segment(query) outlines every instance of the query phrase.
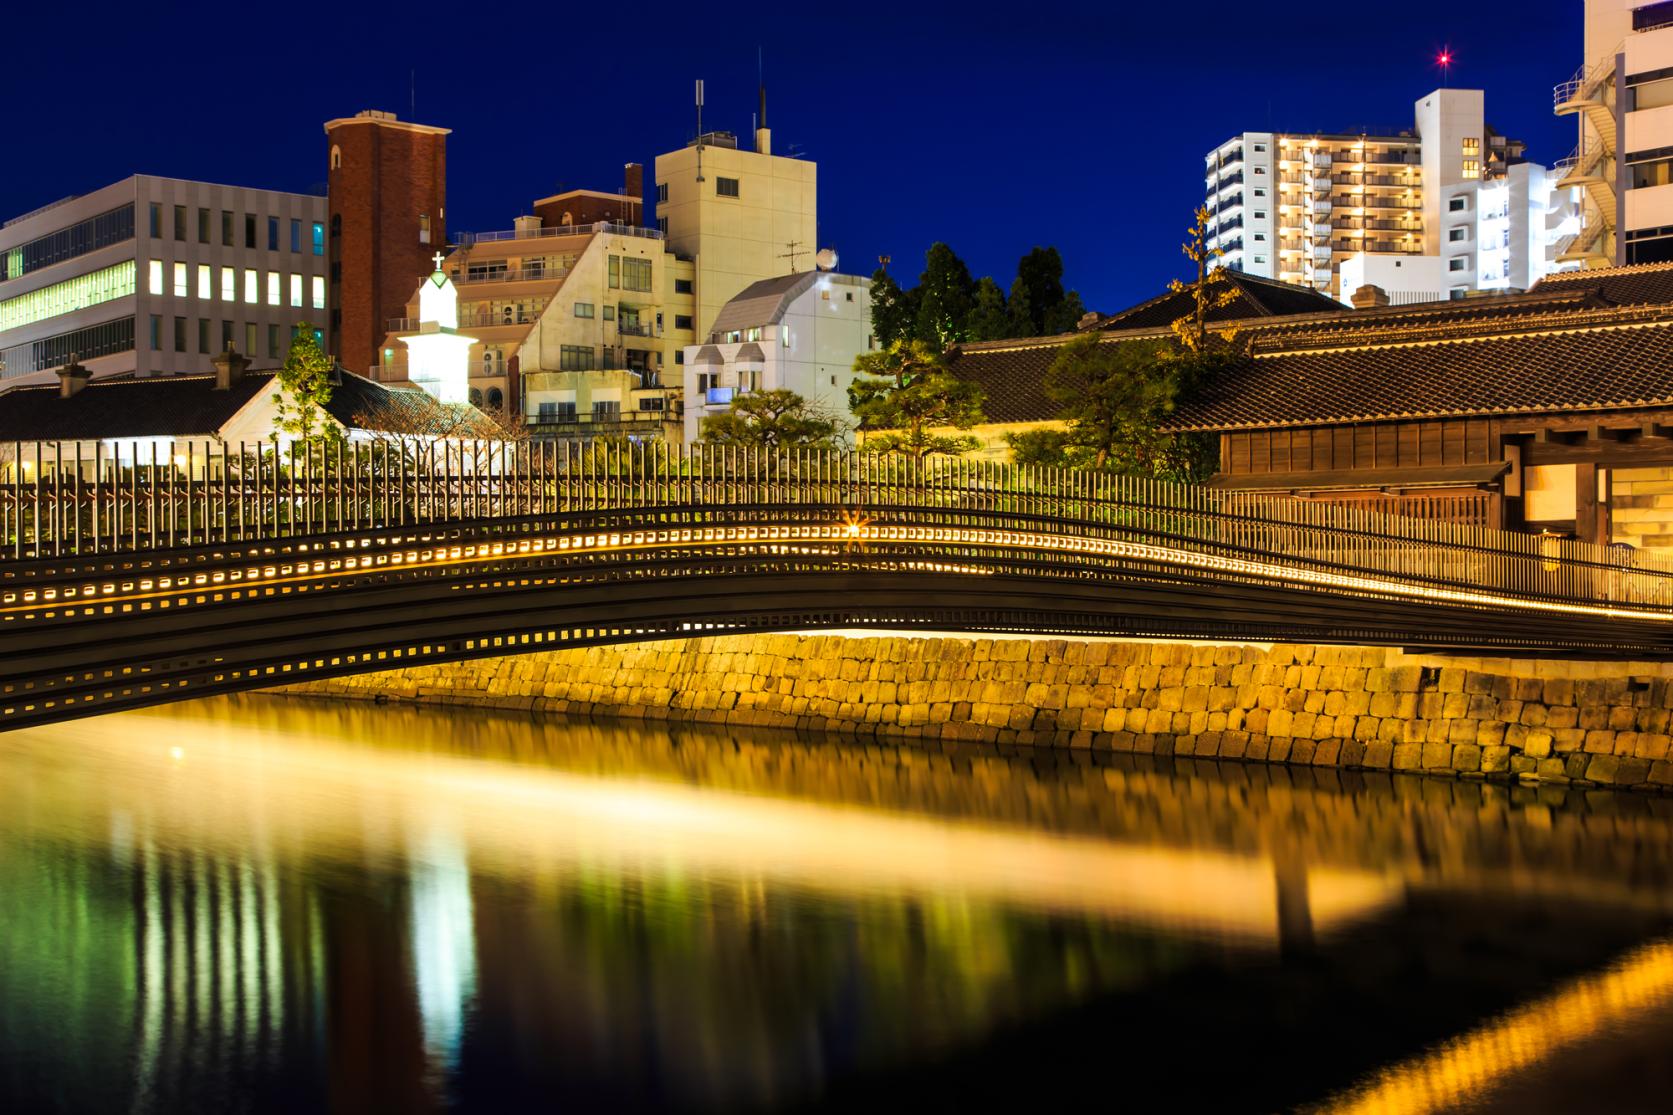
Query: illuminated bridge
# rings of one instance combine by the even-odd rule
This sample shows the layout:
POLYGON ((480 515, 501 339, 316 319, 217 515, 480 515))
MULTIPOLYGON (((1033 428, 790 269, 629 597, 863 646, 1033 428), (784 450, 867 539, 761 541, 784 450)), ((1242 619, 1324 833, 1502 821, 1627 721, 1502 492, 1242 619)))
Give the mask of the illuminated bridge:
POLYGON ((729 632, 851 628, 1355 643, 1480 652, 1655 658, 1673 649, 1673 563, 1645 554, 1623 565, 1608 548, 1158 482, 983 462, 711 447, 685 455, 662 446, 376 442, 326 446, 130 445, 10 445, 0 500, 0 726, 7 728, 210 694, 392 667, 558 647, 729 632))

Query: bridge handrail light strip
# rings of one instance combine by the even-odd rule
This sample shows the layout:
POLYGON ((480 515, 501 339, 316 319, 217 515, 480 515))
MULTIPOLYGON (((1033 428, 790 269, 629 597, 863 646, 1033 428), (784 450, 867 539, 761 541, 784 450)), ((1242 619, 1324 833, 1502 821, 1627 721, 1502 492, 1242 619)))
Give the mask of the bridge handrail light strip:
POLYGON ((870 518, 1039 516, 1182 551, 1258 551, 1268 563, 1402 581, 1440 591, 1481 592, 1634 611, 1673 607, 1673 561, 1641 553, 1626 567, 1608 547, 1143 479, 958 459, 914 460, 850 452, 760 450, 733 446, 679 447, 558 442, 471 442, 393 437, 345 444, 232 445, 218 442, 38 443, 0 445, 0 584, 26 583, 49 558, 176 559, 187 549, 255 543, 351 550, 353 533, 645 510, 838 508, 851 541, 870 518))

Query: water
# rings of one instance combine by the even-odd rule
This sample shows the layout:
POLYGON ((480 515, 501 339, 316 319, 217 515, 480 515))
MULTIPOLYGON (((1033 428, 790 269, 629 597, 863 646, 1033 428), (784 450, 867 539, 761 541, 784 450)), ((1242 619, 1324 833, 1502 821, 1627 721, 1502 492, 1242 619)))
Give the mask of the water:
POLYGON ((1101 1106, 1135 1110, 1565 1111, 1662 1109, 1673 1075, 1673 801, 1245 766, 1105 762, 1061 754, 850 746, 708 729, 533 723, 521 718, 249 698, 219 700, 0 735, 0 1110, 779 1109, 1018 1103, 1038 1109, 1091 1093, 1101 1106))

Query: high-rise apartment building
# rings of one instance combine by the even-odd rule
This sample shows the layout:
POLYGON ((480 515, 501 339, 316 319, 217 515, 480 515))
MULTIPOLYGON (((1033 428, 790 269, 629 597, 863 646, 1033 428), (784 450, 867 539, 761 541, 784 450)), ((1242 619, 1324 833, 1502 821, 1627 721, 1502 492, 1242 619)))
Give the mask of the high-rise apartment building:
POLYGON ((260 361, 282 359, 298 322, 326 325, 326 204, 321 197, 140 175, 17 217, 0 226, 0 384, 39 380, 74 358, 100 379, 119 374, 210 373, 212 358, 230 345, 260 361))
POLYGON ((1645 3, 1629 0, 1585 0, 1583 62, 1575 76, 1555 88, 1555 113, 1577 120, 1577 146, 1565 162, 1565 183, 1583 190, 1583 225, 1562 244, 1562 258, 1590 267, 1673 261, 1673 2, 1645 3))
POLYGON ((751 283, 767 278, 809 271, 820 246, 817 242, 817 165, 810 160, 772 155, 771 132, 765 125, 765 96, 752 151, 740 149, 732 133, 710 131, 680 150, 655 157, 656 219, 671 252, 693 261, 696 305, 695 337, 706 337, 722 307, 751 283))
POLYGON ((1346 301, 1360 284, 1373 283, 1406 302, 1447 297, 1478 290, 1525 289, 1555 266, 1553 245, 1560 234, 1566 195, 1553 190, 1550 172, 1523 159, 1523 144, 1498 134, 1485 123, 1482 91, 1442 89, 1417 100, 1412 129, 1381 134, 1244 133, 1220 145, 1207 156, 1206 193, 1213 239, 1223 266, 1318 289, 1346 301))
POLYGON ((331 317, 326 347, 347 368, 364 369, 375 363, 388 320, 400 317, 419 282, 435 270, 434 254, 446 250, 446 139, 449 129, 399 121, 393 113, 369 110, 327 122, 331 317))

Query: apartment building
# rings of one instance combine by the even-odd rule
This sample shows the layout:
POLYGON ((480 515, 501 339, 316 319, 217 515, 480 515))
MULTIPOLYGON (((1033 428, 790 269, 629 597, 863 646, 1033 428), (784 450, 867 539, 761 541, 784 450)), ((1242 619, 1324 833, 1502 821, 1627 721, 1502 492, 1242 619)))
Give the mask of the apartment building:
POLYGON ((1554 89, 1555 113, 1576 118, 1577 145, 1564 164, 1567 182, 1583 191, 1583 226, 1562 245, 1563 258, 1589 268, 1673 261, 1673 2, 1643 3, 1630 0, 1585 0, 1583 61, 1577 73, 1554 89))
POLYGON ((1346 301, 1360 284, 1375 283, 1403 302, 1461 296, 1475 290, 1525 289, 1556 266, 1554 246, 1571 218, 1572 195, 1555 189, 1551 172, 1525 160, 1523 144, 1495 132, 1484 120, 1484 94, 1479 90, 1437 90, 1416 101, 1412 128, 1335 134, 1252 132, 1233 137, 1207 155, 1205 188, 1212 223, 1210 246, 1219 250, 1222 266, 1317 289, 1346 301))
POLYGON ((765 125, 765 98, 763 94, 753 151, 741 149, 733 133, 706 132, 678 151, 657 156, 654 165, 657 227, 666 234, 668 250, 693 263, 696 337, 707 337, 722 307, 753 282, 810 270, 817 250, 817 165, 811 160, 772 154, 771 131, 765 125))
POLYGON ((869 278, 812 270, 752 283, 726 304, 716 318, 706 343, 687 348, 684 364, 684 439, 688 444, 700 437, 702 419, 726 412, 741 393, 783 389, 793 391, 822 412, 854 425, 847 398, 855 358, 873 345, 869 278))
POLYGON ((57 202, 0 225, 0 386, 52 381, 55 369, 76 359, 98 380, 121 374, 212 373, 214 356, 232 345, 259 361, 281 361, 299 321, 323 330, 327 320, 325 198, 140 174, 91 192, 57 202))

